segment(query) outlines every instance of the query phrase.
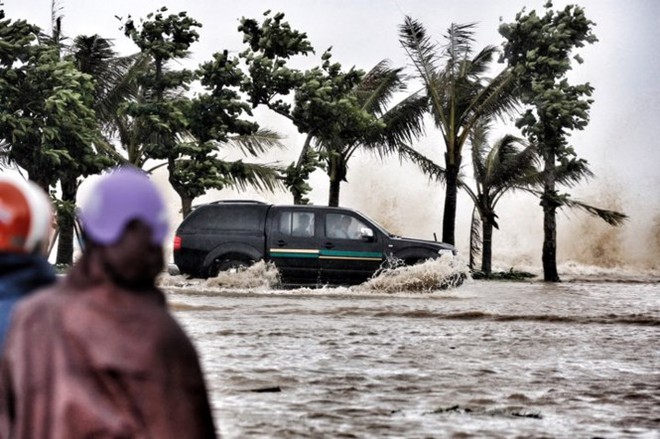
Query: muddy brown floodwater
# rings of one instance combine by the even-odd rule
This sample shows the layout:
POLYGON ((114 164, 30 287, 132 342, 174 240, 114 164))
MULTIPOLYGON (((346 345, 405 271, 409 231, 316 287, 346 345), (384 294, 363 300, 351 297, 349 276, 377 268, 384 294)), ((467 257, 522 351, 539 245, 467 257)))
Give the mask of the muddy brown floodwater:
POLYGON ((261 275, 267 286, 231 287, 173 277, 162 281, 173 311, 198 346, 209 386, 220 434, 226 438, 459 438, 464 437, 659 438, 660 425, 660 283, 656 280, 628 282, 570 282, 548 285, 541 282, 489 282, 468 280, 460 287, 439 291, 392 291, 382 287, 283 291, 267 287, 269 274, 243 274, 250 283, 261 275))

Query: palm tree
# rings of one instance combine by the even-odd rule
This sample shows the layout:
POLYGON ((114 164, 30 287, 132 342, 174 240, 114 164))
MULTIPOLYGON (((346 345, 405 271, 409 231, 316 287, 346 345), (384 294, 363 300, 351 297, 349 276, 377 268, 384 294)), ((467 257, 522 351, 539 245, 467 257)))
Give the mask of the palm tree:
POLYGON ((476 188, 472 189, 461 180, 459 184, 473 200, 474 207, 470 245, 471 252, 470 257, 472 261, 474 251, 478 245, 475 241, 478 237, 477 219, 481 222, 481 247, 482 253, 481 270, 488 276, 491 272, 493 228, 499 228, 496 218, 495 207, 505 193, 515 190, 531 190, 539 183, 539 172, 537 168, 539 161, 535 147, 531 145, 524 146, 522 140, 510 135, 506 135, 497 141, 490 149, 487 143, 488 125, 482 122, 474 128, 470 138, 472 150, 472 163, 476 188))
POLYGON ((395 153, 405 157, 408 150, 406 145, 423 133, 422 118, 427 109, 426 97, 414 93, 388 109, 388 105, 395 94, 406 90, 402 68, 392 68, 387 60, 383 60, 369 71, 352 92, 359 111, 367 113, 375 123, 357 136, 336 136, 329 139, 319 139, 317 144, 326 163, 326 171, 330 179, 329 206, 338 206, 341 182, 346 180, 349 161, 358 150, 371 151, 382 158, 395 153))
MULTIPOLYGON (((472 253, 477 247, 478 234, 477 219, 481 221, 482 264, 480 270, 487 275, 491 274, 493 228, 499 228, 496 218, 495 207, 504 194, 514 191, 524 191, 542 199, 543 193, 542 188, 549 172, 554 172, 556 183, 569 187, 592 175, 584 160, 567 161, 551 171, 541 169, 541 156, 538 150, 538 145, 525 145, 522 139, 509 135, 505 135, 489 148, 487 143, 488 125, 482 122, 475 127, 470 137, 472 149, 472 160, 476 189, 471 189, 463 180, 459 179, 459 185, 470 197, 474 203, 473 219, 470 244, 471 256, 470 254, 471 266, 473 257, 472 253)), ((562 205, 571 208, 577 208, 599 217, 611 225, 620 225, 627 216, 617 212, 598 208, 578 200, 565 199, 562 205)))
POLYGON ((473 56, 473 35, 474 24, 451 25, 445 37, 446 45, 441 47, 433 43, 422 23, 406 16, 403 24, 400 28, 400 42, 413 65, 417 76, 423 83, 428 101, 428 105, 436 127, 440 129, 445 147, 445 172, 446 192, 443 223, 443 241, 455 244, 455 221, 457 205, 457 194, 463 147, 471 131, 480 120, 508 113, 515 107, 515 83, 508 69, 504 70, 491 79, 485 77, 496 50, 495 46, 487 46, 473 56))

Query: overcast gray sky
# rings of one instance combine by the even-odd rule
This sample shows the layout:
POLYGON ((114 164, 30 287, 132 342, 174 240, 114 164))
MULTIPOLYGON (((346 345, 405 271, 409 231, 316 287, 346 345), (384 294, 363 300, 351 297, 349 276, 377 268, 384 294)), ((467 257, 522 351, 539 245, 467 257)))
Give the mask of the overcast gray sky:
MULTIPOLYGON (((624 259, 649 261, 657 256, 659 243, 649 254, 648 240, 660 240, 660 174, 657 170, 660 162, 660 82, 657 78, 660 65, 657 49, 660 45, 660 2, 653 0, 583 0, 577 2, 555 1, 555 8, 576 2, 585 8, 587 17, 596 23, 595 32, 599 42, 580 51, 586 63, 575 68, 570 80, 591 83, 595 88, 591 122, 584 132, 576 133, 572 138, 578 154, 589 161, 597 177, 574 191, 590 202, 624 210, 632 217, 622 234, 626 245, 621 251, 624 259)), ((164 5, 174 12, 185 10, 203 24, 200 40, 192 49, 193 53, 187 64, 193 67, 219 50, 242 50, 241 37, 236 30, 241 16, 259 18, 266 9, 284 12, 293 28, 306 32, 318 55, 332 45, 335 60, 347 67, 354 66, 367 70, 383 59, 390 59, 394 65, 406 65, 407 61, 398 41, 397 32, 405 14, 420 20, 439 41, 450 23, 478 22, 477 47, 488 44, 500 45, 502 40, 497 31, 501 19, 509 23, 522 8, 541 10, 545 0, 388 0, 376 1, 357 0, 199 1, 167 0, 61 0, 64 33, 69 36, 95 33, 115 39, 116 49, 125 55, 136 50, 119 29, 120 21, 114 16, 140 18, 164 5)), ((429 182, 411 167, 400 167, 396 160, 376 166, 373 157, 363 157, 350 167, 349 182, 342 190, 342 203, 365 211, 398 232, 424 237, 440 229, 443 189, 429 182)), ((514 212, 501 212, 502 231, 495 237, 521 255, 521 259, 512 258, 510 262, 534 263, 539 245, 540 215, 537 201, 516 201, 514 212)), ((8 18, 22 18, 49 30, 51 0, 3 0, 8 18)), ((571 224, 561 231, 564 259, 580 258, 575 242, 582 232, 591 228, 591 221, 570 214, 571 224)), ((277 117, 259 112, 259 122, 284 133, 291 148, 280 157, 287 163, 295 158, 301 143, 294 128, 277 117)), ((427 137, 418 145, 440 160, 441 150, 438 146, 438 133, 428 128, 427 137)), ((325 175, 314 176, 315 188, 311 198, 318 204, 326 204, 327 186, 325 175)), ((470 214, 469 202, 461 199, 458 241, 467 241, 465 220, 470 214)), ((288 202, 289 195, 253 194, 263 199, 288 202)), ((311 67, 320 60, 317 56, 299 61, 302 68, 311 67)), ((467 242, 458 242, 460 248, 467 242)))

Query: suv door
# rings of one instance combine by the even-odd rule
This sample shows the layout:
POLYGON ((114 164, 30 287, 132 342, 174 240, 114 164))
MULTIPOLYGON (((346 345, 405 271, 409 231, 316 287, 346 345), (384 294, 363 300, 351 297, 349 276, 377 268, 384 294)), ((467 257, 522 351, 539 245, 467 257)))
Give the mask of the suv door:
POLYGON ((319 280, 319 250, 320 246, 319 231, 319 214, 312 209, 297 209, 294 207, 278 209, 272 215, 267 246, 269 257, 275 264, 281 275, 284 283, 318 284, 319 280))
POLYGON ((379 269, 384 258, 383 253, 383 240, 378 230, 365 219, 348 211, 338 211, 334 212, 325 212, 322 216, 322 228, 323 242, 320 250, 319 261, 322 281, 337 284, 353 284, 363 282, 373 275, 375 271, 379 269))

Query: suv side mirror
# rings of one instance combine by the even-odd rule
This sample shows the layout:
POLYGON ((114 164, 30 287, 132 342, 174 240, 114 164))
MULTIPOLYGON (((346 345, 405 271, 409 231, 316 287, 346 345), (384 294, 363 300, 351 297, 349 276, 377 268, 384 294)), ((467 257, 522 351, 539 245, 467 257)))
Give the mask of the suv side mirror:
POLYGON ((360 229, 360 234, 361 238, 365 241, 370 242, 374 241, 374 233, 372 229, 365 227, 364 227, 360 229))

